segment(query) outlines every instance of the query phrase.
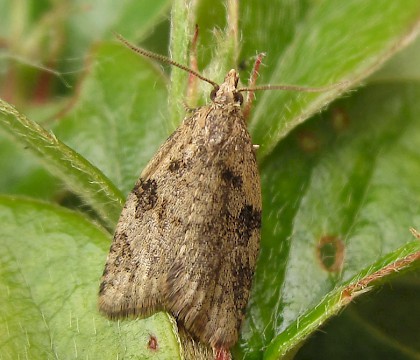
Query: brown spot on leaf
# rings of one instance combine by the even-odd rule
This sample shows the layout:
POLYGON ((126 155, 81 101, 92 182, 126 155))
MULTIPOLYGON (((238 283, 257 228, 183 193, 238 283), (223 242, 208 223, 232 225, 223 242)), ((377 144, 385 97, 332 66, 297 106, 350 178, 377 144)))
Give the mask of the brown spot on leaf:
POLYGON ((318 137, 313 133, 308 131, 301 131, 298 135, 297 139, 299 147, 305 152, 308 153, 313 153, 319 150, 320 146, 320 141, 318 137))
POLYGON ((334 130, 338 133, 345 131, 349 126, 350 122, 349 116, 348 115, 344 110, 344 109, 336 107, 332 109, 331 116, 331 122, 334 130))
POLYGON ((148 347, 149 349, 154 351, 158 350, 158 342, 156 337, 152 335, 150 335, 148 343, 148 347))
POLYGON ((339 237, 335 236, 328 235, 320 238, 317 248, 317 254, 321 264, 324 269, 330 272, 340 272, 342 268, 344 260, 344 255, 345 249, 343 241, 339 237))

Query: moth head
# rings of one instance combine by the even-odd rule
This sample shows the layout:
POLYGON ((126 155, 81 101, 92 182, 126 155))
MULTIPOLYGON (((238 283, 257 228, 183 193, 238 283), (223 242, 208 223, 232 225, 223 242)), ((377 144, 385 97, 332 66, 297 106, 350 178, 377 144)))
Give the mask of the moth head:
POLYGON ((243 101, 243 97, 241 93, 237 91, 237 87, 239 79, 238 73, 233 69, 228 72, 225 78, 224 82, 219 86, 215 86, 211 92, 210 96, 211 100, 215 103, 225 104, 230 103, 235 103, 241 105, 243 101))

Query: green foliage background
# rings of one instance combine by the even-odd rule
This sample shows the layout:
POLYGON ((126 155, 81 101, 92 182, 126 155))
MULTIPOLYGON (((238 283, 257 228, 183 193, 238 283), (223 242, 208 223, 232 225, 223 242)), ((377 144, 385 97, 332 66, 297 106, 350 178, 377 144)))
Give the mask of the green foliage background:
MULTIPOLYGON (((419 85, 420 41, 414 41, 420 22, 419 0, 393 1, 378 0, 318 1, 166 1, 0 1, 0 99, 0 172, 0 260, 0 358, 172 359, 184 356, 172 320, 163 312, 144 320, 109 322, 96 311, 97 288, 116 221, 125 198, 145 164, 184 116, 183 105, 188 74, 136 56, 113 39, 113 30, 157 53, 170 54, 179 62, 189 63, 188 51, 195 24, 199 24, 198 63, 202 72, 219 83, 229 68, 239 68, 245 85, 257 52, 267 52, 258 82, 318 86, 347 81, 329 92, 313 94, 273 91, 259 92, 248 124, 254 143, 260 145, 259 155, 264 207, 261 251, 252 295, 240 341, 232 351, 234 359, 335 359, 420 358, 419 299, 418 261, 420 244, 409 232, 409 227, 420 228, 420 89, 419 85), (355 295, 374 289, 370 294, 363 295, 319 331, 321 324, 342 310, 355 295), (151 334, 158 339, 158 353, 147 346, 151 334), (413 271, 394 279, 396 272, 413 271)), ((201 83, 192 102, 205 103, 210 89, 201 83)))

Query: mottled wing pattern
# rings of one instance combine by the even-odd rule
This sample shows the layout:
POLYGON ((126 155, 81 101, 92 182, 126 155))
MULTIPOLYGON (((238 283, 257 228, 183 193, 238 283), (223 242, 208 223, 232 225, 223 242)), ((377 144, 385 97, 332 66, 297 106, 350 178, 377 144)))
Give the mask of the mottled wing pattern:
POLYGON ((214 347, 229 347, 236 342, 246 306, 258 251, 261 221, 261 205, 259 176, 251 141, 242 117, 235 107, 220 113, 214 104, 208 113, 198 113, 193 121, 196 125, 193 132, 197 149, 194 165, 194 182, 191 186, 189 219, 185 231, 184 244, 168 274, 167 305, 183 321, 186 328, 214 347))
POLYGON ((161 148, 156 156, 146 168, 129 197, 120 218, 105 269, 101 286, 99 301, 101 310, 112 317, 131 315, 145 316, 159 309, 169 310, 194 335, 202 341, 216 347, 229 347, 236 342, 247 303, 258 251, 261 221, 261 200, 259 175, 250 137, 238 106, 233 104, 225 106, 222 110, 215 104, 197 110, 193 116, 185 121, 161 148))
MULTIPOLYGON (((170 209, 167 209, 168 201, 166 191, 164 196, 162 189, 167 189, 169 186, 160 186, 168 180, 168 176, 162 177, 161 173, 172 173, 168 167, 168 160, 173 152, 177 152, 180 144, 178 138, 185 135, 182 124, 164 143, 143 171, 132 191, 128 196, 118 222, 105 266, 99 291, 99 310, 111 318, 116 318, 133 315, 147 316, 163 308, 162 299, 162 285, 166 280, 165 264, 171 264, 176 256, 172 244, 168 241, 168 230, 172 229, 174 224, 170 223, 170 209)), ((171 186, 176 187, 175 183, 171 180, 171 186)))

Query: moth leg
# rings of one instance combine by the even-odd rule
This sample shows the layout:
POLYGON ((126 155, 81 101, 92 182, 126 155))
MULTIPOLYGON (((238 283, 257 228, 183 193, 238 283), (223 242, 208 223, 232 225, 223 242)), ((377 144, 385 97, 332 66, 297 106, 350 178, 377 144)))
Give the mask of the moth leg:
MULTIPOLYGON (((198 73, 197 49, 197 45, 199 32, 199 28, 196 23, 193 37, 191 42, 190 51, 190 68, 198 73)), ((197 102, 198 86, 198 80, 196 76, 190 73, 188 79, 187 96, 188 102, 194 104, 197 102)))
MULTIPOLYGON (((254 88, 256 84, 256 81, 258 77, 258 72, 264 56, 265 56, 265 53, 261 53, 259 54, 258 54, 253 67, 249 81, 249 83, 248 87, 250 88, 254 88)), ((255 98, 255 92, 253 91, 248 91, 247 99, 245 104, 243 108, 243 113, 245 120, 245 122, 247 122, 252 108, 252 104, 255 98)))

